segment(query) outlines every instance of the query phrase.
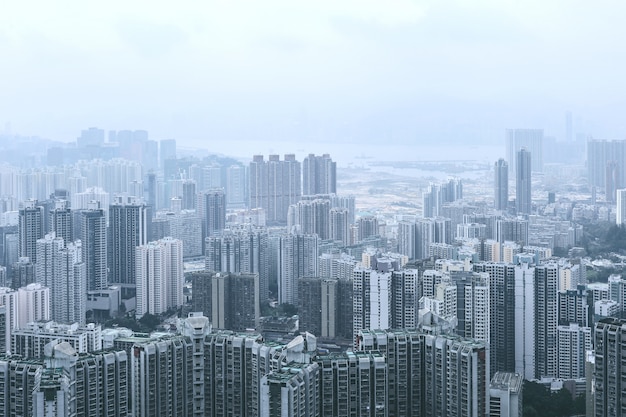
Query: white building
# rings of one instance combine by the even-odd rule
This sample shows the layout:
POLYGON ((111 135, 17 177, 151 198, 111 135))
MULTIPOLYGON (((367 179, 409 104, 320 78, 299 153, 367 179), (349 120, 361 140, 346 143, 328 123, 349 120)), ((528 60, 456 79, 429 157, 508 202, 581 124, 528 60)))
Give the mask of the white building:
POLYGON ((11 338, 11 353, 19 355, 25 359, 32 358, 39 358, 44 356, 44 348, 46 344, 56 340, 60 342, 67 342, 79 353, 87 353, 100 351, 103 347, 102 342, 102 331, 101 326, 91 323, 82 326, 77 323, 69 324, 61 324, 53 321, 43 322, 30 322, 25 326, 14 331, 11 338))
POLYGON ((626 189, 617 189, 616 192, 617 211, 616 212, 616 224, 622 226, 620 225, 626 224, 626 189))
POLYGON ((535 297, 534 293, 535 281, 535 268, 527 262, 523 262, 515 267, 515 366, 515 370, 526 379, 531 380, 535 378, 535 297))
POLYGON ((357 335, 360 330, 367 329, 388 329, 391 325, 391 316, 390 311, 391 305, 391 291, 392 271, 382 272, 361 267, 357 267, 353 272, 353 334, 357 335))
POLYGON ((36 282, 50 288, 51 304, 51 319, 61 323, 85 323, 87 282, 86 270, 85 265, 82 261, 82 245, 80 240, 73 242, 66 242, 52 232, 37 240, 37 251, 39 255, 36 265, 36 282))
POLYGON ((51 309, 50 288, 44 286, 38 283, 32 283, 17 290, 17 326, 20 328, 26 326, 27 323, 41 321, 48 321, 51 317, 51 309))
POLYGON ((594 305, 594 314, 598 316, 605 317, 615 317, 619 312, 619 305, 615 301, 603 299, 595 302, 594 305))
POLYGON ((136 317, 141 318, 145 313, 160 314, 171 308, 177 308, 183 304, 183 289, 184 281, 183 268, 182 241, 171 238, 165 238, 158 241, 150 242, 146 245, 136 247, 135 263, 136 275, 136 317))
POLYGON ((0 329, 5 333, 0 338, 5 341, 5 346, 0 346, 0 351, 10 351, 11 347, 11 334, 17 329, 23 327, 29 322, 43 320, 49 320, 51 315, 50 306, 50 289, 39 284, 34 283, 16 290, 4 287, 0 287, 0 306, 4 307, 4 314, 1 316, 3 321, 0 325, 0 329))
POLYGON ((567 326, 558 326, 557 331, 558 363, 556 377, 564 380, 577 379, 585 377, 585 358, 586 352, 592 349, 592 332, 590 327, 581 327, 576 323, 572 323, 567 326))

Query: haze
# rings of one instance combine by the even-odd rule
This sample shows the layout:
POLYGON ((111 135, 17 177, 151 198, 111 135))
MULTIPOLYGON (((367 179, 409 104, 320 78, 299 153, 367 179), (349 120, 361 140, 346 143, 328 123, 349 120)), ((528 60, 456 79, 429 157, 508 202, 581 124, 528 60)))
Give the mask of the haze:
POLYGON ((146 129, 152 139, 175 138, 181 145, 206 147, 232 141, 392 144, 469 143, 501 146, 506 127, 537 127, 563 141, 566 110, 573 112, 575 133, 601 138, 625 138, 624 111, 626 85, 623 81, 626 3, 614 1, 453 1, 275 1, 145 2, 13 1, 0 5, 0 128, 24 135, 36 135, 60 141, 73 141, 85 127, 96 126, 106 129, 146 129))

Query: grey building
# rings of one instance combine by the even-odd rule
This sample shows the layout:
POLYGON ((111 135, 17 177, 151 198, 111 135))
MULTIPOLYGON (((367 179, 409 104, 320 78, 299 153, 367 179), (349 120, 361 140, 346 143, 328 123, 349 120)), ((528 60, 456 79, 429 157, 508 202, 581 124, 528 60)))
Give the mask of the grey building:
POLYGON ((494 164, 494 209, 502 211, 506 211, 508 207, 508 177, 509 167, 507 162, 501 158, 494 164))
POLYGON ((87 210, 82 210, 79 212, 80 232, 80 238, 82 245, 82 260, 85 264, 87 283, 87 290, 92 291, 105 289, 108 285, 108 263, 107 232, 105 212, 97 202, 91 202, 87 210))
POLYGON ((301 178, 301 163, 295 159, 294 154, 286 154, 281 162, 279 155, 270 155, 268 161, 264 160, 262 155, 255 155, 249 167, 249 208, 264 208, 268 225, 286 225, 289 206, 298 202, 302 193, 301 178))
POLYGON ((43 217, 43 208, 37 204, 37 200, 30 199, 23 202, 23 206, 19 210, 18 232, 19 236, 18 257, 28 257, 33 263, 37 262, 36 242, 44 236, 43 217))
POLYGON ((626 352, 626 320, 614 318, 605 318, 596 323, 594 332, 595 363, 593 373, 595 384, 594 404, 595 408, 595 416, 621 416, 626 415, 626 404, 624 400, 624 391, 626 387, 626 371, 623 359, 626 352))
POLYGON ((259 279, 257 274, 223 273, 219 271, 211 275, 211 322, 214 328, 237 331, 242 331, 257 328, 260 315, 259 290, 259 279))
POLYGON ((323 312, 322 305, 322 287, 323 279, 318 277, 304 277, 299 279, 298 286, 298 302, 297 302, 299 318, 299 330, 309 332, 317 336, 321 336, 322 332, 322 316, 323 312))
POLYGON ((516 152, 516 159, 517 163, 515 173, 516 171, 516 210, 518 214, 530 214, 532 209, 531 188, 532 183, 531 180, 531 161, 534 156, 531 157, 531 153, 526 148, 522 148, 516 152))
POLYGON ((74 241, 73 217, 67 200, 54 200, 54 206, 49 213, 49 231, 55 232, 56 236, 63 238, 65 242, 70 242, 74 241))
POLYGON ((336 162, 333 162, 329 154, 324 154, 320 157, 313 154, 309 154, 303 161, 302 166, 302 191, 303 195, 328 194, 336 194, 336 162))
POLYGON ((209 237, 218 235, 224 230, 226 222, 226 196, 224 190, 221 188, 213 188, 198 195, 197 211, 203 222, 204 228, 204 236, 209 237))
POLYGON ((474 270, 478 272, 485 272, 489 274, 490 305, 490 362, 491 376, 500 371, 505 372, 514 372, 515 366, 515 266, 511 264, 489 262, 474 264, 474 270))
POLYGON ((259 288, 260 302, 265 303, 269 296, 270 253, 269 238, 267 231, 262 229, 243 227, 228 229, 220 236, 207 237, 205 241, 206 251, 206 261, 205 268, 210 271, 219 272, 258 274, 259 278, 259 288))
POLYGON ((507 159, 511 172, 517 175, 518 164, 516 154, 520 149, 525 148, 533 155, 533 159, 531 167, 531 171, 543 172, 543 148, 544 134, 542 129, 506 129, 506 151, 507 159))
POLYGON ((136 282, 135 267, 135 247, 148 243, 149 221, 147 207, 142 200, 131 196, 116 195, 109 209, 109 242, 108 246, 109 250, 108 256, 109 268, 109 282, 121 284, 133 288, 136 282))

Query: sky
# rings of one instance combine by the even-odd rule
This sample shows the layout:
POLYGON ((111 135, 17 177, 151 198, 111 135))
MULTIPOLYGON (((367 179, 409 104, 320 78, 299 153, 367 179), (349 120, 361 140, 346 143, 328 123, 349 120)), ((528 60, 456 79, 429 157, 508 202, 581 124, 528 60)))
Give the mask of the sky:
POLYGON ((566 0, 540 1, 476 0, 460 1, 362 0, 166 1, 109 1, 105 2, 4 0, 0 2, 0 127, 22 135, 35 135, 61 141, 74 141, 82 129, 93 126, 108 130, 146 129, 152 139, 176 138, 179 144, 209 148, 226 143, 300 144, 320 143, 421 145, 471 143, 498 145, 504 141, 504 128, 544 128, 547 135, 565 139, 565 111, 572 111, 575 131, 596 138, 619 139, 626 138, 626 85, 624 81, 626 25, 626 2, 566 0))

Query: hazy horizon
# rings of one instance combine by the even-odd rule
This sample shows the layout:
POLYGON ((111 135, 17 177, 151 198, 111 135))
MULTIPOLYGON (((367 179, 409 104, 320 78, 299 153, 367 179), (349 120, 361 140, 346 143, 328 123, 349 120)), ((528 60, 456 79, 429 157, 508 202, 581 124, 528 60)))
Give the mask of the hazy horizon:
POLYGON ((505 128, 544 128, 545 134, 564 141, 566 110, 573 113, 574 133, 616 140, 626 137, 626 127, 622 119, 626 94, 622 72, 624 57, 618 42, 626 35, 621 19, 626 3, 608 2, 599 5, 580 1, 557 2, 469 1, 442 2, 398 0, 384 3, 351 0, 296 3, 285 1, 184 3, 174 8, 159 2, 88 4, 73 1, 13 3, 0 6, 0 86, 4 99, 0 103, 0 126, 10 123, 11 132, 66 142, 75 140, 81 130, 93 126, 107 130, 146 129, 152 139, 176 138, 181 146, 202 147, 221 141, 259 141, 271 147, 273 142, 422 145, 436 143, 502 145, 505 128))

